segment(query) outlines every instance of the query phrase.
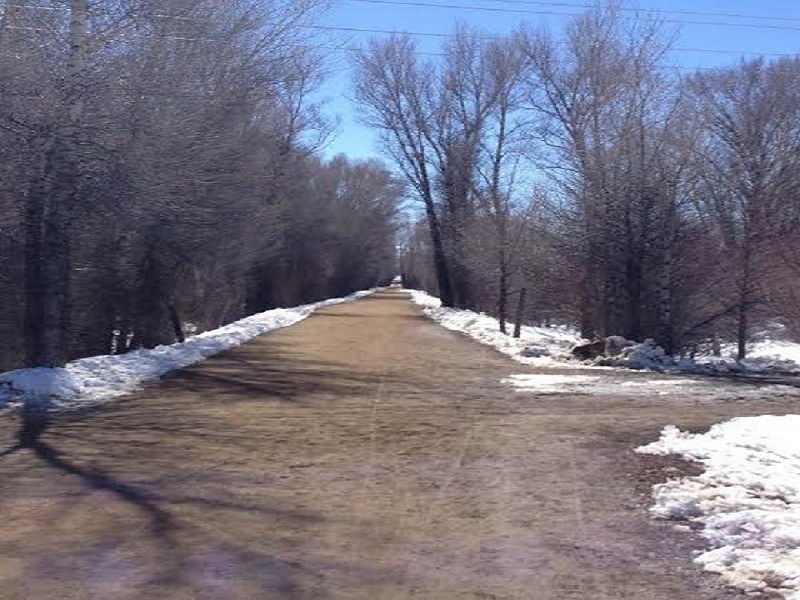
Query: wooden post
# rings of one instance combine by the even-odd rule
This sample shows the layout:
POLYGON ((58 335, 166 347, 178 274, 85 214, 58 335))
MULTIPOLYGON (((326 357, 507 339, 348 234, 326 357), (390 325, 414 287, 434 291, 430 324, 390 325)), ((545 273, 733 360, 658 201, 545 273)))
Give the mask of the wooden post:
POLYGON ((515 338, 519 338, 521 333, 521 328, 524 310, 525 306, 526 288, 522 287, 520 290, 519 295, 514 329, 513 336, 515 338))

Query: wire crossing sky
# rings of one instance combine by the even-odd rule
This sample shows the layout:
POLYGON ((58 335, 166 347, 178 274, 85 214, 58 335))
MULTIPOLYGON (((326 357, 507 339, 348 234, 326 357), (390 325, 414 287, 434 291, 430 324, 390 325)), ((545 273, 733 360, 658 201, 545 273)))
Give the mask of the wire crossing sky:
MULTIPOLYGON (((357 121, 357 108, 348 100, 352 95, 348 49, 356 48, 370 38, 384 36, 391 32, 407 32, 415 36, 422 52, 435 56, 443 39, 458 21, 470 26, 484 29, 488 35, 509 33, 522 22, 546 26, 557 32, 571 16, 580 13, 593 5, 588 1, 482 0, 334 0, 331 10, 314 26, 320 33, 320 43, 329 56, 331 76, 319 95, 328 100, 327 113, 342 120, 337 136, 326 149, 327 156, 342 153, 355 157, 379 156, 375 135, 357 121)), ((624 11, 632 18, 654 12, 677 37, 668 62, 684 71, 721 66, 734 63, 740 59, 763 55, 770 57, 791 56, 800 52, 800 3, 795 0, 771 0, 767 3, 744 0, 641 0, 624 11)))

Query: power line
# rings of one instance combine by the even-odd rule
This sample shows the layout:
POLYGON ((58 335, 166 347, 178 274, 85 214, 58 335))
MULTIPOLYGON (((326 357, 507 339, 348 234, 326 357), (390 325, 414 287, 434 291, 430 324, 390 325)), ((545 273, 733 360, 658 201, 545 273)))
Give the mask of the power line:
MULTIPOLYGON (((701 71, 712 71, 720 67, 692 67, 688 66, 667 64, 668 65, 659 65, 666 70, 674 70, 695 73, 701 71)), ((348 52, 353 53, 359 52, 360 49, 348 46, 314 46, 314 49, 328 51, 348 52)), ((417 55, 442 58, 446 56, 443 52, 416 51, 417 55)))
MULTIPOLYGON (((764 15, 697 11, 687 11, 664 9, 654 9, 650 11, 644 11, 638 8, 620 7, 620 11, 637 13, 646 12, 651 12, 657 15, 664 14, 682 15, 706 17, 716 17, 760 20, 790 22, 800 23, 800 18, 764 15)), ((593 9, 597 5, 589 4, 580 4, 565 2, 546 2, 531 0, 487 0, 493 2, 500 2, 514 4, 544 6, 550 6, 568 8, 593 9)))
MULTIPOLYGON (((619 7, 620 11, 638 13, 646 12, 656 15, 668 14, 673 15, 682 15, 704 17, 715 17, 783 22, 792 23, 800 23, 800 17, 790 17, 767 15, 698 11, 686 11, 666 9, 655 9, 649 10, 626 7, 619 7)), ((452 8, 514 13, 541 14, 556 16, 574 16, 582 13, 568 13, 552 11, 540 11, 509 9, 498 9, 487 7, 438 5, 384 0, 350 0, 357 2, 367 2, 391 4, 409 4, 425 6, 436 6, 442 8, 452 8)), ((593 4, 587 4, 564 2, 549 2, 533 0, 483 0, 486 1, 520 5, 545 6, 585 10, 597 7, 593 4)), ((676 23, 738 27, 759 28, 800 31, 800 27, 794 27, 774 25, 760 25, 739 23, 681 20, 669 20, 665 22, 676 23)), ((24 4, 7 4, 7 8, 29 8, 39 10, 55 10, 65 11, 69 8, 24 4)), ((172 18, 191 18, 163 15, 152 15, 157 17, 172 18)))
MULTIPOLYGON (((442 39, 451 37, 451 34, 438 32, 426 32, 389 30, 381 29, 312 25, 305 25, 304 28, 329 31, 336 31, 356 33, 383 34, 387 35, 398 34, 405 34, 413 36, 426 37, 433 37, 442 39)), ((740 51, 730 50, 708 49, 676 46, 669 49, 680 52, 703 53, 715 53, 739 56, 744 55, 751 55, 781 57, 794 57, 798 54, 752 51, 740 51)), ((479 36, 483 39, 497 39, 500 35, 479 36)))
MULTIPOLYGON (((512 14, 530 14, 552 16, 580 16, 581 12, 565 12, 542 10, 519 9, 447 4, 438 4, 420 1, 400 0, 350 0, 351 2, 428 7, 463 10, 473 10, 512 14)), ((696 11, 684 11, 664 9, 643 10, 635 8, 621 7, 621 11, 639 13, 646 12, 657 16, 663 14, 716 17, 800 23, 800 17, 788 17, 748 14, 696 11)), ((701 21, 685 19, 665 19, 664 23, 688 25, 703 25, 738 28, 789 31, 800 31, 800 26, 724 22, 720 21, 701 21)), ((499 2, 509 4, 557 7, 584 10, 593 8, 597 5, 565 2, 549 2, 533 0, 487 0, 491 2, 499 2)), ((46 6, 9 4, 9 8, 28 8, 44 10, 69 10, 65 7, 50 7, 46 6)), ((194 20, 194 18, 165 15, 151 15, 160 18, 168 18, 194 20)), ((773 54, 777 56, 791 56, 791 54, 773 54)), ((757 52, 748 52, 748 54, 768 54, 757 52)))
MULTIPOLYGON (((654 9, 650 10, 620 6, 619 11, 636 13, 647 12, 657 15, 675 15, 705 17, 715 17, 795 23, 800 23, 800 17, 790 17, 771 15, 765 15, 734 13, 701 11, 689 11, 669 9, 654 9)), ((551 2, 532 0, 482 0, 484 1, 497 2, 511 4, 537 6, 545 6, 584 10, 596 8, 596 4, 575 3, 567 2, 551 2)), ((69 10, 65 7, 57 7, 41 5, 21 4, 6 4, 10 8, 30 8, 40 10, 69 10)), ((552 13, 556 14, 574 14, 572 13, 552 13)), ((704 22, 696 22, 700 24, 707 24, 704 22)))
MULTIPOLYGON (((388 35, 397 34, 406 34, 416 36, 427 37, 448 38, 451 34, 434 32, 433 33, 421 32, 375 29, 349 27, 310 25, 302 25, 303 28, 320 30, 359 33, 384 34, 388 35)), ((486 39, 494 39, 496 36, 480 36, 486 39)))
MULTIPOLYGON (((557 16, 581 16, 579 12, 565 12, 541 10, 498 8, 483 6, 475 6, 456 4, 440 4, 429 2, 402 0, 348 0, 354 2, 400 6, 411 6, 446 9, 467 10, 508 14, 527 14, 557 16)), ((719 21, 699 21, 684 19, 663 19, 664 23, 683 25, 704 25, 746 29, 792 31, 800 31, 800 27, 796 27, 781 25, 760 25, 719 21)), ((580 5, 572 5, 577 9, 580 5)))
MULTIPOLYGON (((325 46, 315 46, 314 48, 318 50, 333 51, 339 51, 355 53, 360 50, 357 48, 342 46, 333 46, 329 47, 325 46)), ((419 51, 415 54, 426 56, 441 57, 445 57, 445 54, 437 52, 425 52, 419 51)))

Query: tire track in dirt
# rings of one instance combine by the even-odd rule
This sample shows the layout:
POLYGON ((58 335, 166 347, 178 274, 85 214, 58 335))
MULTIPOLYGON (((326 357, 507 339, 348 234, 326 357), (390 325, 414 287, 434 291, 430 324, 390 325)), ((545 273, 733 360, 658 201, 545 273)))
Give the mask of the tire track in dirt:
MULTIPOLYGON (((7 599, 387 599, 659 599, 714 600, 739 597, 690 562, 697 539, 648 518, 649 484, 664 476, 663 462, 632 454, 633 447, 653 439, 666 422, 694 430, 735 415, 792 411, 792 399, 701 403, 678 396, 546 396, 516 393, 500 379, 531 370, 430 322, 399 292, 385 292, 358 302, 326 308, 308 320, 171 375, 121 402, 89 413, 56 419, 42 437, 42 451, 21 450, 0 458, 0 598, 7 599)), ((14 423, 4 416, 0 442, 13 447, 14 423)))

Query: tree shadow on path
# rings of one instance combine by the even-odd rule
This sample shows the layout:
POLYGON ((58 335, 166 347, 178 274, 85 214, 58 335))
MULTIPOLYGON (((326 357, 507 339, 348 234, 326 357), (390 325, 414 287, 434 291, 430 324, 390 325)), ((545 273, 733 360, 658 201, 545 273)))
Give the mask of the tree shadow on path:
POLYGON ((334 517, 296 505, 286 493, 276 495, 271 491, 285 483, 270 457, 269 429, 263 429, 277 411, 302 409, 308 393, 343 394, 353 385, 371 384, 357 373, 334 382, 328 365, 316 362, 283 361, 279 356, 253 358, 247 351, 212 359, 204 367, 178 372, 161 382, 150 385, 145 392, 107 407, 61 415, 52 413, 47 403, 32 403, 21 409, 15 443, 2 453, 0 508, 36 504, 38 513, 18 519, 13 511, 7 516, 25 532, 17 534, 13 527, 0 533, 0 553, 10 547, 27 566, 14 578, 26 593, 46 597, 88 590, 112 598, 117 589, 135 589, 140 597, 159 597, 166 593, 196 597, 328 598, 324 576, 333 575, 355 587, 388 577, 374 567, 321 557, 307 563, 292 554, 299 546, 313 552, 318 530, 334 517), (94 567, 112 562, 114 568, 94 567))

